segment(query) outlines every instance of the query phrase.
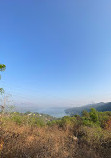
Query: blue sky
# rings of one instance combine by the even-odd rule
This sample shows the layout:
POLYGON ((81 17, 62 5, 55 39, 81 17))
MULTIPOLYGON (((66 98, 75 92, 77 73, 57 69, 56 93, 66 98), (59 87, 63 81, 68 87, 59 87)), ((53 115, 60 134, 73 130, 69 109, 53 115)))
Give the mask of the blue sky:
POLYGON ((5 72, 2 75, 2 80, 0 81, 0 85, 5 88, 6 93, 12 94, 14 102, 22 103, 27 103, 35 105, 46 106, 52 105, 57 106, 63 106, 82 105, 87 103, 103 101, 111 101, 111 0, 95 0, 91 1, 87 0, 46 0, 11 0, 13 1, 5 0, 0 2, 0 63, 6 64, 7 68, 5 72))

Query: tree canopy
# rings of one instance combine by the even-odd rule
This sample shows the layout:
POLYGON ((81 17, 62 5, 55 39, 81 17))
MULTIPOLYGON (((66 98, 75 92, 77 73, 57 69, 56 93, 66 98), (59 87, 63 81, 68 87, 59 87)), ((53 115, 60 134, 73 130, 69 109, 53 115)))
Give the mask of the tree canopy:
POLYGON ((4 64, 0 64, 0 71, 5 71, 6 67, 4 64))
MULTIPOLYGON (((0 71, 5 71, 6 67, 4 64, 0 64, 0 71)), ((4 92, 3 88, 0 88, 0 93, 3 93, 4 92)), ((1 76, 0 74, 0 78, 1 80, 1 76)))

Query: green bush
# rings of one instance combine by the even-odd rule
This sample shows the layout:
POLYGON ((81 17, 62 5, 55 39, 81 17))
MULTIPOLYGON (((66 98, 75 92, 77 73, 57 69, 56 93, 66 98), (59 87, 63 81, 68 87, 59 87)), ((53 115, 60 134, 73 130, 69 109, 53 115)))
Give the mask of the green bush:
POLYGON ((11 113, 10 120, 11 120, 15 122, 17 124, 21 125, 25 125, 40 126, 44 126, 45 124, 44 120, 34 115, 31 116, 18 113, 13 113, 12 115, 11 113))

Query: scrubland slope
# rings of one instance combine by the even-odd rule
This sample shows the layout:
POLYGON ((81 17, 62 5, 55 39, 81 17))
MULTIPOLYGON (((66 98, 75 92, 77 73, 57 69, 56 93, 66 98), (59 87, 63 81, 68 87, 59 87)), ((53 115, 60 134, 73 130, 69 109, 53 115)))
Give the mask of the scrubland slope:
POLYGON ((3 158, 111 158, 111 112, 107 112, 103 113, 98 112, 93 108, 90 113, 84 112, 83 113, 82 117, 78 116, 68 117, 68 116, 58 120, 51 121, 47 123, 43 124, 36 119, 36 116, 31 116, 31 118, 28 117, 28 121, 20 121, 23 116, 19 116, 19 114, 15 115, 16 114, 8 115, 1 115, 0 134, 0 157, 3 158), (39 126, 38 122, 41 124, 39 126), (35 122, 34 117, 36 120, 35 122))

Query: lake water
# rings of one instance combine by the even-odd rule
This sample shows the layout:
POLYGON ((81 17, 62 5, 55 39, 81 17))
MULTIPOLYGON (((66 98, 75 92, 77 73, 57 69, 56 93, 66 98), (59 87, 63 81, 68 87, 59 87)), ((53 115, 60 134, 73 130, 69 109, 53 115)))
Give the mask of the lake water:
POLYGON ((24 106, 26 107, 22 107, 18 106, 20 107, 16 107, 16 110, 20 112, 27 112, 28 111, 32 112, 36 112, 50 115, 54 117, 58 117, 56 118, 67 116, 67 115, 64 110, 67 108, 65 107, 56 107, 44 108, 32 107, 28 107, 24 106))
POLYGON ((66 109, 62 108, 50 108, 42 110, 41 110, 38 112, 50 115, 54 117, 58 117, 57 118, 66 116, 67 114, 63 111, 66 109))

